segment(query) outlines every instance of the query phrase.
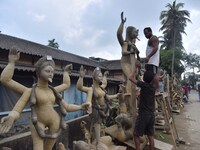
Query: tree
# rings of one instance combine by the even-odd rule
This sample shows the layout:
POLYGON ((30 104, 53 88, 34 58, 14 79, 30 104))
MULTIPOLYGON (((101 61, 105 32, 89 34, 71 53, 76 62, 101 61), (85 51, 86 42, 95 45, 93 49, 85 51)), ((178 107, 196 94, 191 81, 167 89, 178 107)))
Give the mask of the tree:
MULTIPOLYGON (((165 70, 170 74, 171 74, 171 60, 173 53, 173 51, 169 50, 161 50, 160 55, 161 60, 160 63, 161 68, 165 70)), ((183 58, 183 54, 181 50, 176 49, 174 53, 175 53, 176 57, 175 61, 174 62, 174 68, 176 68, 176 72, 180 77, 183 72, 184 72, 185 68, 182 60, 183 58)))
POLYGON ((195 69, 200 69, 200 55, 190 53, 188 54, 185 53, 183 57, 184 57, 184 60, 185 68, 190 70, 191 69, 192 69, 192 73, 191 70, 189 73, 188 71, 184 73, 184 76, 188 78, 184 78, 184 81, 187 82, 188 82, 194 86, 195 86, 195 84, 198 79, 198 75, 196 74, 195 73, 195 69))
POLYGON ((200 69, 200 56, 196 54, 189 53, 188 56, 186 53, 184 56, 185 67, 192 69, 193 69, 193 73, 195 68, 196 68, 200 69))
MULTIPOLYGON (((166 6, 167 10, 162 11, 160 15, 160 20, 162 25, 160 29, 163 33, 163 37, 161 41, 162 45, 161 46, 162 49, 166 50, 170 50, 172 51, 171 74, 175 73, 174 72, 175 62, 175 51, 185 50, 184 49, 182 42, 182 34, 186 34, 185 29, 186 25, 187 27, 187 22, 191 22, 190 18, 189 20, 190 15, 189 11, 185 10, 180 10, 184 7, 184 3, 176 3, 176 0, 171 4, 169 2, 166 6)), ((176 73, 179 69, 181 68, 176 68, 176 73)), ((181 66, 181 64, 177 65, 180 66, 181 66)), ((178 60, 179 62, 181 61, 179 60, 178 60)))
POLYGON ((48 40, 49 43, 48 46, 58 49, 59 47, 59 45, 56 41, 55 43, 55 39, 51 39, 53 40, 48 40))

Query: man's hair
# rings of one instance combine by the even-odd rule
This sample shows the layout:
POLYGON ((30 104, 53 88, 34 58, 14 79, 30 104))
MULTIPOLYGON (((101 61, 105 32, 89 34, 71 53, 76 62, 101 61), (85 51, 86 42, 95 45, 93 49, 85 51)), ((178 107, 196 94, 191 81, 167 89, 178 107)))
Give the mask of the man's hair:
POLYGON ((154 77, 154 73, 150 71, 145 71, 143 76, 143 80, 147 83, 151 83, 151 81, 152 81, 154 77))
POLYGON ((147 30, 148 32, 152 32, 152 29, 149 27, 145 27, 143 31, 147 30))

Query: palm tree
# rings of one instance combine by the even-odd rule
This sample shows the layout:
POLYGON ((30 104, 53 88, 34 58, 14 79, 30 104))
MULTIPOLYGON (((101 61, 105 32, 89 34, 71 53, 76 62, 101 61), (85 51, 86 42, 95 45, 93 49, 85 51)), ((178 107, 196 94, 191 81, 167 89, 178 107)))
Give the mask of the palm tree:
POLYGON ((187 68, 193 69, 193 73, 195 68, 199 68, 200 64, 200 55, 190 53, 187 55, 186 53, 184 56, 184 60, 186 61, 184 61, 186 65, 184 66, 187 68))
POLYGON ((58 49, 59 47, 59 45, 56 41, 55 43, 55 39, 51 39, 53 40, 48 40, 49 43, 48 46, 58 49))
POLYGON ((185 27, 187 26, 187 22, 191 22, 190 18, 189 20, 190 15, 189 11, 185 10, 180 10, 184 7, 184 3, 177 3, 176 5, 176 0, 171 4, 169 2, 166 6, 167 10, 162 11, 160 17, 161 22, 162 26, 161 25, 160 31, 163 31, 163 35, 164 35, 161 47, 164 49, 171 50, 173 50, 172 59, 172 64, 171 73, 173 76, 174 66, 174 53, 175 49, 180 49, 180 50, 184 49, 182 42, 182 35, 183 33, 187 35, 185 31, 185 27))

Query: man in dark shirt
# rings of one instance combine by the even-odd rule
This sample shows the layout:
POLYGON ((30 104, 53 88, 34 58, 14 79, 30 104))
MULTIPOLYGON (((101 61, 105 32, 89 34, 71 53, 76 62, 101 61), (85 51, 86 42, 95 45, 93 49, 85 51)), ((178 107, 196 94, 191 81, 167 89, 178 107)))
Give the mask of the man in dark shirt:
POLYGON ((135 125, 134 134, 134 140, 136 148, 136 150, 140 150, 140 142, 139 137, 145 135, 147 135, 149 140, 149 146, 150 150, 154 150, 154 137, 153 139, 154 132, 155 114, 154 116, 155 108, 155 99, 154 101, 155 96, 156 86, 154 80, 156 80, 155 78, 155 74, 152 73, 154 72, 149 71, 145 71, 143 78, 144 82, 142 81, 138 81, 136 78, 135 68, 139 66, 136 62, 136 66, 133 70, 133 72, 131 75, 129 79, 131 81, 139 87, 141 88, 140 93, 140 98, 138 114, 135 125))

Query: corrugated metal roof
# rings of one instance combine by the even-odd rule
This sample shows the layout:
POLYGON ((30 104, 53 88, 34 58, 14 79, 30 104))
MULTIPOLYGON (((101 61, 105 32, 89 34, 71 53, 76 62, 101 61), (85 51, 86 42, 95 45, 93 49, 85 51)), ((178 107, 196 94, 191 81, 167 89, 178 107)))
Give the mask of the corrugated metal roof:
MULTIPOLYGON (((16 69, 20 71, 29 71, 34 72, 35 70, 36 69, 31 66, 20 66, 16 65, 15 68, 16 69)), ((0 63, 0 68, 3 69, 5 68, 7 64, 4 64, 0 63)))
POLYGON ((113 60, 111 61, 105 61, 99 62, 101 65, 107 68, 109 68, 109 70, 122 70, 120 60, 113 60))
MULTIPOLYGON (((120 60, 102 61, 98 61, 84 57, 80 56, 64 51, 47 46, 36 43, 22 39, 15 37, 3 34, 0 33, 0 48, 3 49, 9 50, 11 47, 16 46, 20 52, 31 55, 41 56, 50 55, 55 59, 63 61, 65 61, 78 64, 83 65, 94 67, 99 67, 106 70, 121 70, 121 67, 120 60)), ((23 66, 25 68, 19 67, 17 68, 23 70, 31 71, 31 68, 27 68, 23 66)))

